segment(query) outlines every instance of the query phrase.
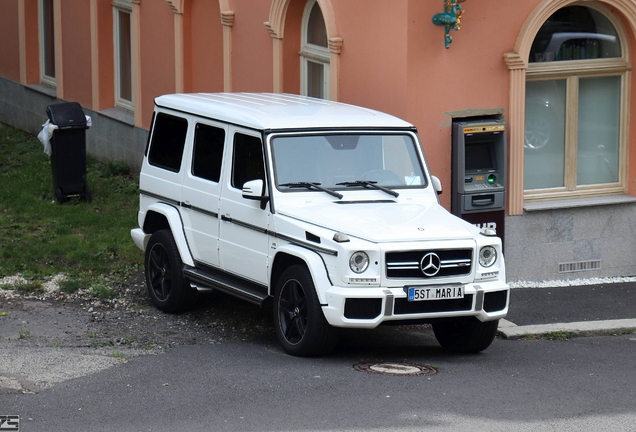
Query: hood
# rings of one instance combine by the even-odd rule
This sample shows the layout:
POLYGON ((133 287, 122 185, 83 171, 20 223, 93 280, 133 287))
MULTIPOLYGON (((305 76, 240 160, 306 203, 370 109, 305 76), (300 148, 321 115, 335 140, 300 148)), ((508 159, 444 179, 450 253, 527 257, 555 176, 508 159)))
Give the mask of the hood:
POLYGON ((388 202, 382 203, 370 202, 366 203, 341 201, 298 207, 291 205, 285 205, 276 208, 278 213, 295 219, 377 243, 382 242, 457 239, 473 239, 477 229, 472 225, 458 218, 451 214, 437 203, 414 203, 388 202))

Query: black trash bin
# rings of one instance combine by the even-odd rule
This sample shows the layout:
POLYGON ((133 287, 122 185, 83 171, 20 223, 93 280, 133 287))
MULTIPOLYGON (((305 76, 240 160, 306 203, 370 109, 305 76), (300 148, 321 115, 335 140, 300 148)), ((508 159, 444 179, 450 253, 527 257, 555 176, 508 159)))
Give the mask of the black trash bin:
POLYGON ((87 128, 87 121, 80 104, 75 102, 48 105, 46 112, 50 122, 58 127, 53 133, 51 140, 51 162, 54 194, 57 202, 62 203, 70 196, 79 196, 81 200, 90 201, 91 193, 86 181, 86 141, 85 132, 87 128))

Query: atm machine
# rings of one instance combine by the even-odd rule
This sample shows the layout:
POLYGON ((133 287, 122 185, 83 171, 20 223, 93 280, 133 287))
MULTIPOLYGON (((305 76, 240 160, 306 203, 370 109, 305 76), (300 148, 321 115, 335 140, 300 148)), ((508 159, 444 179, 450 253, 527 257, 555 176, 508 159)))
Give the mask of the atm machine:
POLYGON ((505 187, 506 173, 505 134, 505 124, 502 120, 494 119, 485 119, 481 120, 459 121, 453 122, 452 135, 452 157, 451 212, 457 216, 480 227, 486 227, 495 229, 503 244, 504 236, 505 187))

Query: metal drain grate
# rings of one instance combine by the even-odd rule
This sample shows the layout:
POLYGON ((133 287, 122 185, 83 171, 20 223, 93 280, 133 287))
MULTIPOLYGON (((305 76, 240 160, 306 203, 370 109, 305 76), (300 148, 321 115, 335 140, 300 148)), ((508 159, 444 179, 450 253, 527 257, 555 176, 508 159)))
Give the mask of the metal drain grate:
POLYGON ((601 260, 592 260, 588 261, 584 261, 565 263, 558 263, 558 273, 567 273, 584 271, 601 269, 601 260))
POLYGON ((363 362, 353 365, 355 370, 376 374, 391 375, 407 376, 432 375, 437 373, 437 370, 433 367, 426 365, 420 365, 411 363, 395 362, 385 362, 379 363, 363 362))

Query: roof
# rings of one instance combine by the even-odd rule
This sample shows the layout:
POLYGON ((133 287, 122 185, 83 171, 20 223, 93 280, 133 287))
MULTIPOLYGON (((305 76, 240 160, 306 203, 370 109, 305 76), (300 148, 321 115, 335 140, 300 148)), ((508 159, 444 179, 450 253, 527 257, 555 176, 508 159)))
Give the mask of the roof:
POLYGON ((155 104, 159 106, 260 130, 267 129, 329 128, 371 127, 376 128, 412 128, 411 124, 388 114, 365 108, 337 102, 290 94, 258 93, 194 93, 190 94, 173 94, 160 96, 155 99, 155 104))

